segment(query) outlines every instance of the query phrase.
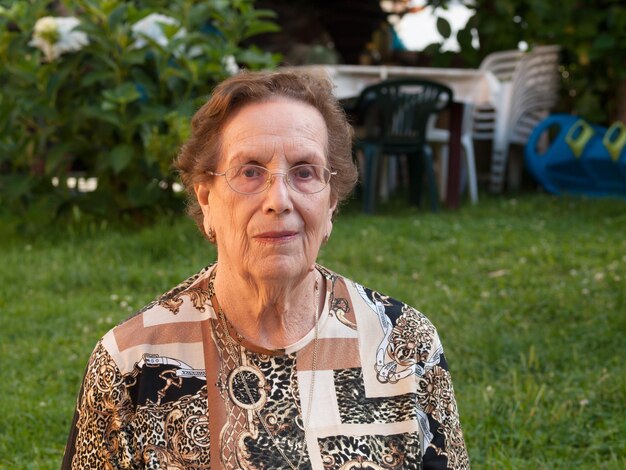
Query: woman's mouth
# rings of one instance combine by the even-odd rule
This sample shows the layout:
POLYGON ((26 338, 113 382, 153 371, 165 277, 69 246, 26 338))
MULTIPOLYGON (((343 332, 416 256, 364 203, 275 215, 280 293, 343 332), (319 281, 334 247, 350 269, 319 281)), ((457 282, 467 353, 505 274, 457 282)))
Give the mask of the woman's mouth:
POLYGON ((261 242, 268 243, 282 243, 292 241, 297 236, 298 232, 289 230, 283 230, 279 231, 269 231, 260 233, 254 236, 254 238, 261 242))

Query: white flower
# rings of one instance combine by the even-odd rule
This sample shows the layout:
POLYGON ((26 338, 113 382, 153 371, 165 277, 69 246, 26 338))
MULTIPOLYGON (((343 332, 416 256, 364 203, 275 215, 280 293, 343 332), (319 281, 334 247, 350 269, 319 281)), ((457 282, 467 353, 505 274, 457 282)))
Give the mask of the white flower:
POLYGON ((227 55, 222 58, 222 65, 223 65, 226 72, 230 75, 234 75, 238 73, 239 71, 239 67, 233 55, 227 55))
POLYGON ((34 31, 35 35, 39 35, 44 36, 48 34, 57 34, 58 32, 57 22, 57 18, 49 16, 47 16, 39 19, 36 23, 34 27, 34 31))
POLYGON ((64 53, 77 51, 81 49, 90 42, 85 32, 74 30, 81 23, 76 17, 53 17, 47 16, 39 19, 34 26, 33 37, 29 44, 40 49, 44 54, 46 61, 51 62, 55 60, 64 53))
MULTIPOLYGON (((133 48, 140 48, 145 47, 148 43, 147 39, 152 40, 162 47, 166 47, 169 41, 163 30, 163 25, 179 26, 179 22, 175 19, 158 13, 152 13, 135 23, 131 28, 132 31, 137 38, 133 44, 133 48)), ((186 28, 180 28, 173 37, 176 38, 186 35, 186 28)))

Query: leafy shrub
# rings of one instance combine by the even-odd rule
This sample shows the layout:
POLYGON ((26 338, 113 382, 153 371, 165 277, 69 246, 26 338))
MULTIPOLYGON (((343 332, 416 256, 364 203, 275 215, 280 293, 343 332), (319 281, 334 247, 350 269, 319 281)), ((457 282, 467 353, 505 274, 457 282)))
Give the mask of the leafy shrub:
POLYGON ((65 0, 54 2, 39 0, 0 0, 0 145, 0 204, 20 213, 26 222, 40 224, 68 214, 88 214, 109 218, 125 216, 140 220, 179 204, 180 200, 172 190, 175 178, 169 165, 189 132, 189 118, 206 98, 215 84, 234 72, 239 65, 251 69, 273 67, 280 59, 245 43, 256 34, 277 30, 271 11, 254 9, 252 0, 151 0, 65 0), (67 181, 77 176, 97 178, 97 188, 89 193, 67 185, 67 181))
MULTIPOLYGON (((626 68, 623 63, 626 52, 626 11, 623 0, 582 1, 578 0, 564 0, 557 2, 538 0, 474 0, 463 4, 475 12, 464 28, 457 32, 456 37, 461 48, 460 55, 467 65, 478 66, 482 58, 494 51, 518 48, 519 42, 525 42, 531 47, 542 44, 559 44, 562 48, 561 60, 563 81, 561 101, 558 110, 580 115, 593 122, 608 125, 617 119, 623 119, 626 108, 626 68), (471 40, 476 34, 480 39, 480 50, 475 50, 471 40)), ((436 43, 429 46, 423 53, 432 59, 433 66, 449 65, 457 53, 441 51, 441 44, 436 43)), ((445 39, 451 36, 451 28, 447 21, 440 17, 437 23, 438 30, 445 39)), ((437 7, 446 7, 451 0, 428 0, 428 4, 437 7)))

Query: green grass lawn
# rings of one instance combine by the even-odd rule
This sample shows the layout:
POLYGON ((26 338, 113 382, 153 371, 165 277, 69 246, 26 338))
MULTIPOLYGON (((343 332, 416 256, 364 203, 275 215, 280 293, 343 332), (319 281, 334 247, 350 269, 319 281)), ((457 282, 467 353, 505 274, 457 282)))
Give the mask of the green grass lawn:
MULTIPOLYGON (((449 361, 470 456, 474 469, 626 469, 626 202, 617 200, 587 200, 523 194, 517 198, 486 198, 476 206, 435 214, 404 207, 391 207, 372 218, 350 209, 339 215, 331 240, 320 255, 320 263, 370 287, 406 301, 425 313, 438 327, 449 361)), ((59 468, 78 390, 88 355, 99 337, 138 308, 214 259, 214 249, 200 237, 191 221, 182 217, 136 231, 98 227, 53 230, 27 241, 0 231, 3 241, 0 252, 0 469, 59 468)))

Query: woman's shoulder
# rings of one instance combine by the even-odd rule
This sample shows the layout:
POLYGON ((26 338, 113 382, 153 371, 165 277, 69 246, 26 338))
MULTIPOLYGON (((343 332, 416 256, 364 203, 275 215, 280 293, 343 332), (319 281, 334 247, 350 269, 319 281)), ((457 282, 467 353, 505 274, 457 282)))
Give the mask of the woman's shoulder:
POLYGON ((344 309, 352 308, 356 316, 374 314, 379 317, 379 320, 394 327, 401 320, 404 324, 408 321, 423 329, 431 330, 434 335, 436 330, 433 324, 421 311, 404 301, 386 294, 380 291, 363 285, 356 281, 332 271, 324 267, 320 267, 323 274, 331 281, 333 294, 332 299, 335 308, 345 304, 344 309))
POLYGON ((184 280, 165 292, 159 295, 152 301, 144 306, 127 318, 118 324, 114 329, 122 327, 137 317, 142 316, 152 316, 165 313, 172 320, 177 320, 190 314, 194 316, 198 313, 204 314, 206 312, 210 297, 208 278, 213 269, 214 263, 202 269, 184 280))
POLYGON ((189 277, 164 293, 129 317, 122 321, 110 330, 101 338, 100 343, 114 358, 116 362, 124 362, 133 361, 145 354, 159 354, 176 350, 195 350, 202 341, 201 325, 211 314, 210 295, 208 278, 212 270, 212 264, 189 277))
POLYGON ((205 267, 170 289, 142 308, 125 321, 131 320, 135 316, 144 314, 151 311, 157 311, 160 309, 164 309, 170 312, 174 315, 178 315, 183 310, 195 310, 204 313, 210 297, 208 278, 213 269, 214 264, 205 267), (191 300, 190 304, 187 306, 185 300, 191 300))
MULTIPOLYGON (((358 342, 359 356, 362 364, 367 363, 375 367, 362 367, 365 379, 375 390, 382 386, 381 393, 387 393, 389 386, 414 375, 423 376, 435 366, 447 368, 442 346, 437 330, 431 321, 417 309, 403 301, 331 272, 330 317, 351 329, 358 342)), ((414 381, 410 380, 400 383, 394 390, 413 390, 414 381)), ((345 328, 341 332, 343 337, 350 337, 345 328)))

